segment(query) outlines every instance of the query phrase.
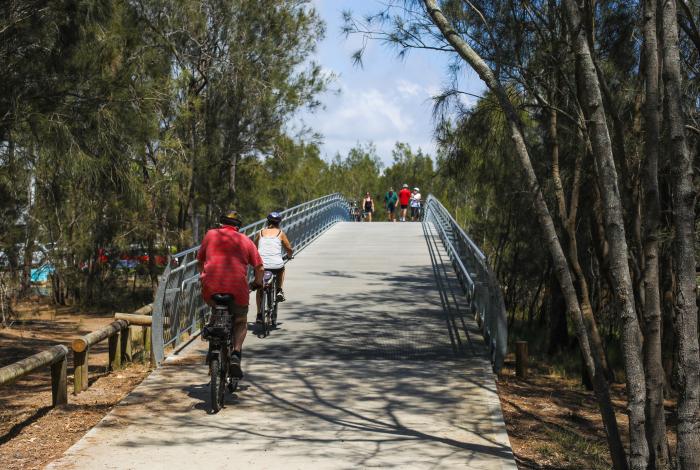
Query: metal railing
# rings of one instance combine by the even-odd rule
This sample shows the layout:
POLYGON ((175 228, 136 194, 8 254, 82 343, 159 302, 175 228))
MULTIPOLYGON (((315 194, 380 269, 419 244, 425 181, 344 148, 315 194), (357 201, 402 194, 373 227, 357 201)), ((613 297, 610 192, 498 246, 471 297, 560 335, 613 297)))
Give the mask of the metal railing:
POLYGON ((507 349, 507 321, 504 301, 500 287, 496 277, 488 265, 485 255, 464 231, 438 199, 430 195, 425 202, 423 221, 433 224, 447 251, 468 302, 481 328, 485 341, 488 346, 491 361, 495 371, 499 371, 502 366, 507 349))
MULTIPOLYGON (((153 305, 152 340, 153 353, 156 364, 160 365, 165 356, 165 349, 171 346, 177 348, 184 341, 198 333, 208 307, 202 299, 196 256, 200 246, 196 246, 170 257, 168 264, 160 280, 153 305)), ((350 220, 349 203, 341 194, 335 193, 304 203, 281 212, 283 219, 282 226, 293 246, 295 252, 300 251, 337 222, 350 220)), ((244 227, 240 231, 252 238, 261 229, 266 225, 266 220, 262 219, 244 227)))

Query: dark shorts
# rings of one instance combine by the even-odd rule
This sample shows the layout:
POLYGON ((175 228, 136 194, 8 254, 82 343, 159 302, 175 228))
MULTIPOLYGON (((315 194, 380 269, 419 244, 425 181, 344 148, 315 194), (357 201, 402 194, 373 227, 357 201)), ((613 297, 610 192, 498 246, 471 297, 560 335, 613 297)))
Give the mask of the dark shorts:
POLYGON ((283 268, 271 269, 266 268, 263 270, 268 271, 276 275, 278 275, 283 272, 285 271, 285 267, 281 267, 283 268))
POLYGON ((401 204, 401 209, 404 210, 408 208, 408 204, 404 205, 405 204, 401 204))
POLYGON ((420 207, 411 207, 411 215, 412 217, 416 217, 420 216, 420 207))
POLYGON ((393 204, 389 204, 387 207, 388 212, 393 213, 395 210, 395 205, 393 204))

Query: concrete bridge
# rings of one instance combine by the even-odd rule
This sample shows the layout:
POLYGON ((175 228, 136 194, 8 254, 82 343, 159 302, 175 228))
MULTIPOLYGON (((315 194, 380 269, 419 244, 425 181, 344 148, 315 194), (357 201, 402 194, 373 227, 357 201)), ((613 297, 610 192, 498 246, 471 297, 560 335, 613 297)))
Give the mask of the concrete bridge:
MULTIPOLYGON (((503 421, 493 373, 505 351, 503 329, 498 331, 499 320, 486 317, 502 310, 487 279, 457 247, 454 230, 436 205, 422 223, 344 223, 341 210, 332 224, 316 214, 316 225, 306 222, 306 230, 318 230, 288 268, 286 290, 288 301, 280 305, 279 326, 268 338, 247 337, 243 355, 244 381, 233 397, 227 394, 227 406, 216 415, 208 414, 208 370, 204 363, 206 343, 196 338, 175 354, 164 348, 162 364, 92 431, 48 468, 164 468, 348 469, 363 468, 516 468, 503 421)), ((163 285, 160 295, 163 311, 171 319, 177 315, 163 285)), ((179 311, 197 312, 199 306, 180 300, 179 311)), ((184 314, 175 333, 187 328, 191 318, 184 314)), ((162 343, 177 343, 165 326, 162 343)), ((179 294, 184 295, 185 276, 181 276, 179 294)))

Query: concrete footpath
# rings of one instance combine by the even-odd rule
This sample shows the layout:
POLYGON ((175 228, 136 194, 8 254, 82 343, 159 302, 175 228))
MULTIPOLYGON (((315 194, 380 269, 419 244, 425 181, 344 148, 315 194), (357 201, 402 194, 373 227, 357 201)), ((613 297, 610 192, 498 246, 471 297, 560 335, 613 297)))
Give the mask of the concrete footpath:
POLYGON ((278 329, 262 340, 249 331, 244 348, 243 367, 246 375, 236 396, 227 395, 227 407, 215 415, 208 414, 208 371, 204 363, 206 344, 198 339, 146 379, 96 427, 48 468, 59 469, 242 469, 468 468, 473 469, 515 469, 493 376, 470 318, 454 322, 443 309, 421 223, 338 223, 289 263, 286 290, 288 301, 280 305, 278 329), (463 320, 471 333, 472 347, 458 349, 454 336, 466 333, 453 330, 463 320))

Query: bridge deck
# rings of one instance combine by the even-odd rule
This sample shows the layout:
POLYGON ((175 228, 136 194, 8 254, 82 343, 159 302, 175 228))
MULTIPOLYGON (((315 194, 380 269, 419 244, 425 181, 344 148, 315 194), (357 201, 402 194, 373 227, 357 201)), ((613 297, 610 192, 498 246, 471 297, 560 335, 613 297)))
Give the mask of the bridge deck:
MULTIPOLYGON (((207 344, 197 340, 175 359, 149 376, 132 394, 52 467, 57 468, 282 468, 515 468, 490 367, 474 331, 470 348, 460 319, 444 313, 435 275, 442 249, 438 242, 435 254, 438 263, 432 263, 421 223, 340 223, 302 252, 289 266, 286 289, 288 301, 280 305, 280 327, 264 340, 249 334, 244 351, 245 380, 241 389, 220 414, 207 415, 208 377, 203 361, 207 344)), ((465 325, 473 331, 474 325, 465 318, 465 325)))

